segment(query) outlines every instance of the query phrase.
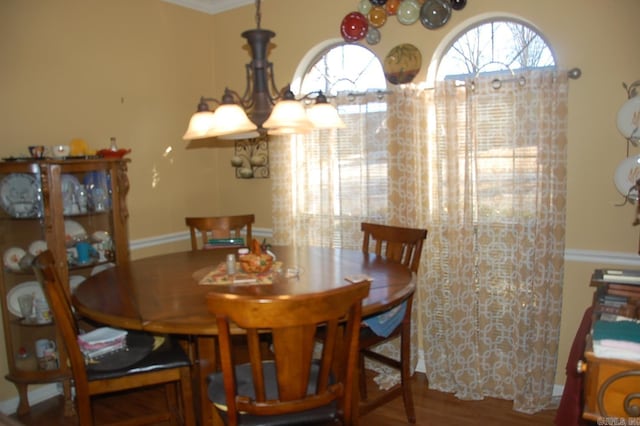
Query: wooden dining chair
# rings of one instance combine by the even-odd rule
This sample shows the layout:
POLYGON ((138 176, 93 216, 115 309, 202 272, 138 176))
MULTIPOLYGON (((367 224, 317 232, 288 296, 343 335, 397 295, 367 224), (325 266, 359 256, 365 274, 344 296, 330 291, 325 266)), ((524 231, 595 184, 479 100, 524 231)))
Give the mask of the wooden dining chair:
POLYGON ((173 424, 190 426, 195 424, 189 359, 180 346, 168 338, 159 348, 153 348, 154 338, 148 334, 149 340, 141 339, 146 335, 139 332, 129 332, 127 339, 127 350, 114 352, 99 358, 97 365, 87 364, 78 344, 78 325, 69 299, 57 272, 53 255, 48 249, 36 257, 33 263, 34 272, 41 284, 53 315, 54 320, 69 360, 76 392, 76 411, 79 425, 89 426, 94 424, 91 400, 92 396, 156 385, 164 385, 167 396, 167 410, 163 412, 152 412, 135 419, 129 418, 117 424, 138 425, 155 424, 169 421, 173 424), (138 336, 137 341, 131 341, 130 336, 138 336), (144 347, 136 342, 145 340, 144 347), (105 365, 114 367, 110 369, 99 367, 105 365), (180 395, 177 399, 176 389, 180 395))
POLYGON ((197 250, 205 248, 210 239, 221 238, 229 238, 233 237, 242 238, 242 230, 245 233, 244 240, 247 245, 251 243, 252 239, 252 226, 255 221, 255 214, 249 214, 247 215, 224 216, 214 217, 185 217, 185 224, 189 227, 190 233, 192 250, 197 250))
MULTIPOLYGON (((407 419, 411 424, 416 422, 410 380, 411 313, 414 289, 403 298, 390 306, 386 312, 396 309, 404 308, 404 314, 400 322, 390 333, 383 335, 376 334, 371 327, 363 326, 360 331, 359 347, 360 380, 360 415, 365 414, 396 397, 402 395, 407 419), (370 399, 367 390, 364 371, 366 357, 372 359, 399 371, 400 375, 400 382, 388 390, 378 392, 375 398, 370 399), (396 359, 375 351, 374 347, 400 337, 400 359, 396 359)), ((412 272, 417 273, 420 263, 423 243, 427 236, 427 230, 392 226, 363 222, 360 227, 363 232, 363 241, 362 250, 365 254, 371 252, 388 260, 402 264, 409 268, 412 272)))
POLYGON ((208 309, 216 316, 219 334, 219 343, 222 371, 209 376, 208 394, 214 408, 227 425, 265 425, 314 424, 322 422, 336 422, 351 425, 354 378, 357 374, 358 334, 361 319, 362 301, 369 293, 370 281, 363 281, 324 292, 298 295, 264 297, 211 292, 207 296, 208 309), (249 351, 249 363, 236 365, 233 358, 230 322, 246 332, 249 351), (270 332, 273 340, 270 356, 266 359, 260 348, 259 333, 270 332), (315 360, 314 353, 316 330, 321 325, 325 330, 321 356, 315 360))

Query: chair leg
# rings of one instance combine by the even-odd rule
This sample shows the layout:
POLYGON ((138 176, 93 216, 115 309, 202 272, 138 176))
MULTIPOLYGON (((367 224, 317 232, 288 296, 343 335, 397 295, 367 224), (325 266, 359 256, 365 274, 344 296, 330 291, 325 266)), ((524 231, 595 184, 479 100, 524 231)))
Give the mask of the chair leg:
POLYGON ((416 422, 415 412, 412 395, 411 385, 410 362, 411 351, 410 350, 410 323, 405 323, 400 337, 401 339, 401 383, 403 399, 407 419, 411 424, 416 422))
POLYGON ((182 424, 185 426, 195 426, 195 419, 192 390, 191 373, 191 368, 185 367, 180 370, 180 377, 179 390, 181 398, 181 404, 182 424))
POLYGON ((76 404, 78 420, 78 423, 83 426, 93 426, 94 424, 93 416, 90 397, 86 395, 82 396, 80 395, 76 395, 76 404))
POLYGON ((165 402, 167 407, 170 414, 172 424, 177 424, 179 420, 180 416, 179 404, 177 402, 177 395, 176 390, 177 386, 175 382, 171 382, 169 383, 165 383, 164 386, 165 402))

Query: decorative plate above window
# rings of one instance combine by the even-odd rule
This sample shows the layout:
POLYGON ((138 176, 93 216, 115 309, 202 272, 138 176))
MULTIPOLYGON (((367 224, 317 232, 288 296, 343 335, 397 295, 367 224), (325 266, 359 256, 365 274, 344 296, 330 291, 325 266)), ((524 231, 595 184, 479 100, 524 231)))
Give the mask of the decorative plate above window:
POLYGON ((405 43, 394 47, 389 52, 385 58, 383 68, 386 79, 393 84, 405 84, 411 82, 419 72, 421 67, 421 54, 418 48, 411 44, 405 43))
POLYGON ((340 27, 341 35, 346 42, 356 42, 364 39, 370 45, 377 44, 380 40, 379 30, 393 15, 403 25, 411 25, 419 21, 427 29, 434 30, 444 26, 450 19, 453 11, 460 11, 466 6, 467 0, 360 0, 357 4, 357 10, 349 13, 344 17, 340 27))

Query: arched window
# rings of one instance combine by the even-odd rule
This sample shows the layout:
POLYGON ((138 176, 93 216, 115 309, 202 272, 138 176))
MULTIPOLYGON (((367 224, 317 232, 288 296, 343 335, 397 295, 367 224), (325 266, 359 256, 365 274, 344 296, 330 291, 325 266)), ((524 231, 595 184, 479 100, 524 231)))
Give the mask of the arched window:
POLYGON ((478 23, 458 36, 445 51, 438 66, 437 80, 452 79, 491 73, 513 73, 519 70, 528 70, 536 68, 555 67, 556 61, 553 53, 541 34, 528 24, 514 19, 493 19, 478 23))
POLYGON ((331 45, 326 48, 312 61, 303 74, 300 93, 309 93, 317 90, 321 90, 328 95, 335 96, 341 93, 358 92, 365 92, 369 90, 383 90, 387 87, 382 65, 375 54, 362 45, 341 43, 336 45, 331 45))
POLYGON ((285 158, 282 163, 289 171, 286 182, 274 184, 283 193, 274 193, 274 205, 291 204, 286 212, 274 212, 275 222, 289 223, 281 232, 291 234, 278 240, 277 229, 274 225, 274 240, 289 243, 294 236, 302 244, 356 248, 360 239, 360 222, 366 218, 385 218, 387 209, 387 149, 388 139, 386 131, 387 111, 386 98, 378 92, 386 91, 387 85, 381 61, 365 45, 331 42, 308 55, 299 68, 292 85, 294 92, 307 93, 322 90, 337 109, 347 126, 343 129, 321 130, 292 138, 292 144, 270 144, 276 159, 285 158), (277 156, 276 151, 286 147, 288 151, 277 156), (279 217, 280 213, 293 216, 290 220, 279 217))
POLYGON ((530 214, 536 207, 535 191, 530 191, 529 203, 514 203, 515 195, 503 189, 509 184, 516 186, 515 181, 526 182, 520 185, 535 185, 538 165, 536 160, 539 154, 532 146, 536 144, 535 139, 526 140, 514 146, 514 136, 506 132, 499 133, 496 129, 507 129, 515 119, 514 100, 512 96, 499 96, 503 92, 508 92, 509 88, 500 89, 502 85, 533 85, 523 76, 527 71, 555 68, 555 58, 549 46, 539 32, 526 23, 510 19, 494 19, 477 23, 457 36, 444 51, 437 70, 437 80, 465 80, 470 84, 476 84, 482 79, 488 78, 496 96, 487 96, 487 101, 474 103, 475 129, 470 130, 468 116, 456 124, 458 135, 465 135, 472 131, 479 151, 477 165, 479 172, 473 180, 476 193, 481 195, 475 198, 475 212, 480 217, 504 220, 508 216, 517 217, 530 214))

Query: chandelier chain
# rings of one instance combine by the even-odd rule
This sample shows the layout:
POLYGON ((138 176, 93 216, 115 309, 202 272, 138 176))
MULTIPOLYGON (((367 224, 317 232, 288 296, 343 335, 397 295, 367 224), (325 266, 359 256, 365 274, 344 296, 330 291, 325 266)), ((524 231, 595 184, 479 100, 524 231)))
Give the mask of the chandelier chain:
POLYGON ((261 27, 261 0, 256 0, 256 12, 255 17, 257 29, 260 29, 261 27))

